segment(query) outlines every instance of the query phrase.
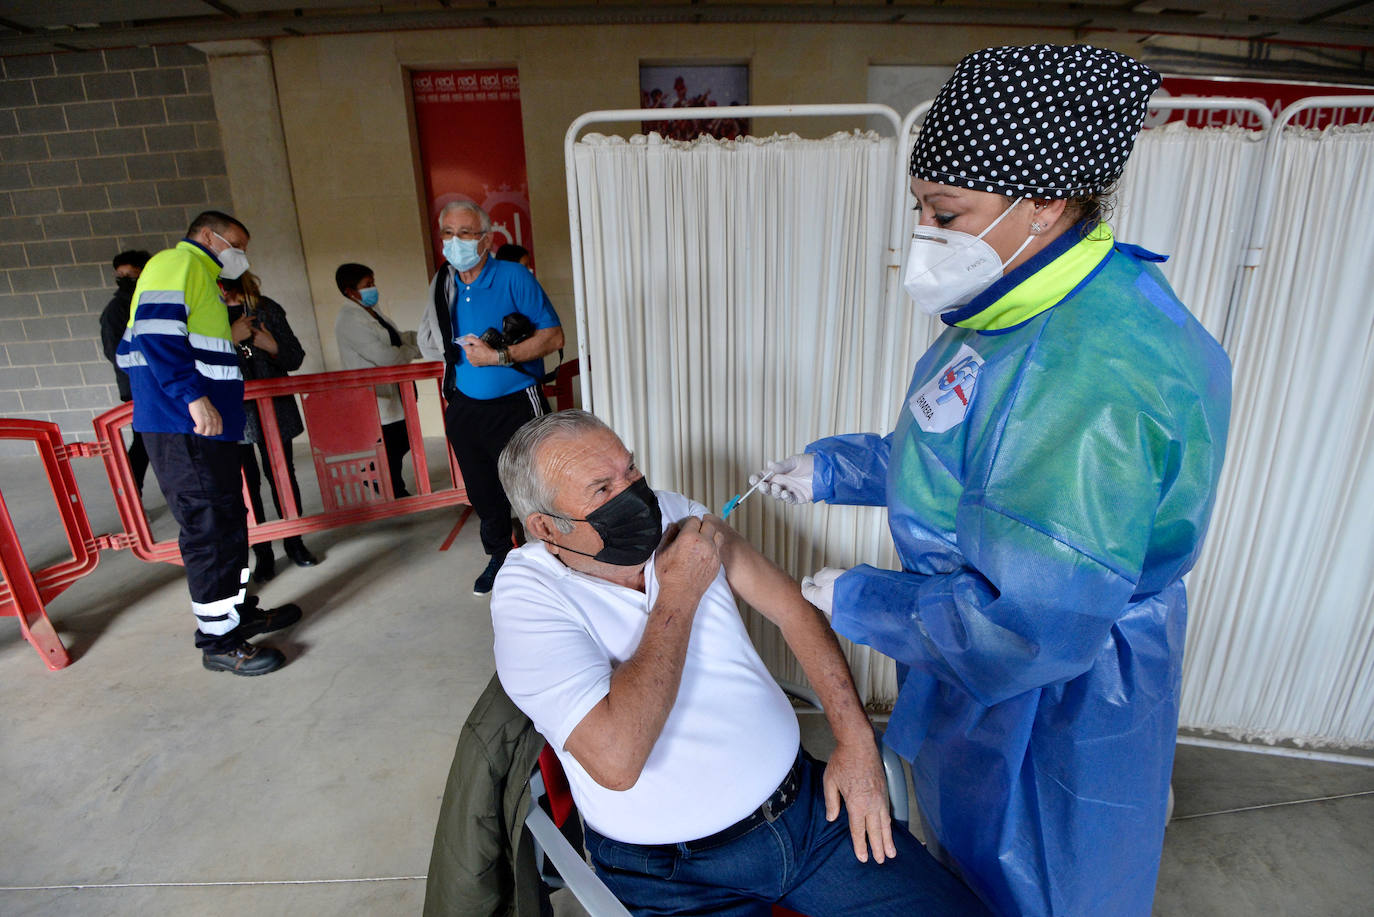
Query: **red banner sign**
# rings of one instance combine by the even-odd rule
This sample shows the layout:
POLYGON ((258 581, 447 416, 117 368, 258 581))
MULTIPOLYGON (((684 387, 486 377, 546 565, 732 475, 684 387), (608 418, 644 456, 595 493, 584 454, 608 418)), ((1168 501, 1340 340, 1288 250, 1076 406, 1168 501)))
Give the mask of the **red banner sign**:
POLYGON ((411 72, 412 91, 435 263, 442 263, 441 244, 435 233, 439 211, 449 202, 463 200, 477 203, 492 217, 496 246, 510 242, 533 250, 518 71, 514 68, 473 70, 419 71, 411 72))
MULTIPOLYGON (((1374 87, 1220 78, 1164 77, 1161 92, 1171 97, 1218 97, 1252 99, 1260 102, 1276 116, 1289 105, 1301 99, 1317 96, 1348 95, 1374 95, 1374 87)), ((1251 112, 1237 111, 1199 110, 1195 111, 1152 111, 1146 121, 1145 127, 1154 127, 1170 121, 1184 120, 1192 127, 1220 127, 1230 125, 1256 130, 1261 128, 1258 116, 1251 112)), ((1336 125, 1374 122, 1374 108, 1314 108, 1299 112, 1290 123, 1299 126, 1318 129, 1336 125)))

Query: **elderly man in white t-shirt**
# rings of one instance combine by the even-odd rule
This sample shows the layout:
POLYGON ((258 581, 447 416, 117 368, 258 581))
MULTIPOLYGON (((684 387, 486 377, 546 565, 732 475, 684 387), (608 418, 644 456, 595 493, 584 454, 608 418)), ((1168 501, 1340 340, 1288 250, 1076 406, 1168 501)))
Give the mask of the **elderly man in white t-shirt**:
POLYGON ((563 765, 585 824, 588 850, 600 876, 633 913, 694 913, 767 916, 772 902, 812 915, 982 914, 982 905, 904 830, 892 831, 879 753, 841 651, 824 617, 804 600, 796 584, 719 519, 681 495, 650 490, 620 439, 594 415, 571 411, 535 418, 517 432, 500 456, 501 482, 532 540, 509 556, 496 581, 492 605, 497 669, 504 689, 552 745, 563 765), (838 744, 825 770, 800 750, 797 717, 753 648, 735 604, 736 593, 778 625, 823 703, 838 744))

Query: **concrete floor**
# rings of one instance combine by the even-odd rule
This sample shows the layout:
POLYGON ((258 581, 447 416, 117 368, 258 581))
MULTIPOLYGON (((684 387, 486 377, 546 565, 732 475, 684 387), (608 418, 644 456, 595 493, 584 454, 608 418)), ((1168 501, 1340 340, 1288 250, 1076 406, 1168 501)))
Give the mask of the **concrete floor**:
MULTIPOLYGON (((307 541, 324 562, 313 569, 294 568, 278 552, 279 576, 258 591, 266 605, 298 601, 306 618, 289 632, 264 638, 287 652, 289 666, 264 678, 247 679, 205 672, 191 643, 192 621, 180 567, 144 564, 125 552, 106 552, 97 570, 53 602, 48 611, 76 661, 64 671, 49 673, 11 618, 0 618, 0 776, 0 915, 382 915, 419 913, 436 811, 459 727, 492 671, 488 601, 470 596, 470 584, 484 562, 474 524, 465 527, 448 552, 437 550, 457 518, 452 510, 318 534, 307 541)), ((1246 753, 1180 747, 1175 772, 1176 814, 1167 836, 1155 913, 1162 915, 1367 915, 1374 906, 1374 768, 1299 761, 1246 753)), ((37 460, 0 459, 0 486, 35 567, 57 560, 63 546, 37 460)), ((119 530, 100 461, 75 462, 96 533, 119 530)), ((823 756, 830 740, 821 717, 803 716, 807 746, 823 756)), ((149 512, 159 532, 173 532, 155 494, 149 512)), ((559 914, 580 914, 575 904, 559 899, 559 914)), ((440 444, 433 443, 431 466, 442 469, 440 444)))

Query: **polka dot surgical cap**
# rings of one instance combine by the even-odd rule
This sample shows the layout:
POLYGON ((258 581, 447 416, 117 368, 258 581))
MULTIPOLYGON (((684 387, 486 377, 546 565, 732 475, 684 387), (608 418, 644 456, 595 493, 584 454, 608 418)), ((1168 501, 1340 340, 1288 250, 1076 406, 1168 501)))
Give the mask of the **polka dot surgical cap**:
POLYGON ((1148 99, 1161 80, 1152 69, 1121 53, 1084 45, 1044 45, 987 48, 965 56, 941 90, 926 117, 911 155, 910 174, 925 181, 1020 197, 1068 198, 1102 192, 1119 178, 1145 118, 1148 99))

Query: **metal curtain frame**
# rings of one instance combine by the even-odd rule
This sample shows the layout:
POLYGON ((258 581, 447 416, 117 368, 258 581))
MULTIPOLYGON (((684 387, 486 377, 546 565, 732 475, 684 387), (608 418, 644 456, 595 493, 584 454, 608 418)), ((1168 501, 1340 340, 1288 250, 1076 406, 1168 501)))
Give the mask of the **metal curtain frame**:
MULTIPOLYGON (((1148 107, 1158 110, 1235 110, 1252 112, 1259 119, 1265 145, 1254 187, 1255 194, 1249 235, 1240 254, 1223 321, 1221 342, 1228 350, 1238 338, 1251 310, 1256 270, 1263 258, 1277 187, 1277 171, 1284 130, 1298 113, 1314 108, 1374 108, 1374 94, 1357 96, 1314 96, 1292 103, 1275 117, 1267 107, 1254 99, 1183 97, 1153 99, 1148 107)), ((896 180, 887 266, 888 285, 884 300, 893 309, 901 292, 900 273, 905 255, 900 243, 908 235, 907 166, 912 130, 933 104, 927 100, 914 108, 902 119, 897 135, 894 169, 896 180)), ((574 121, 565 138, 572 254, 580 354, 585 358, 585 286, 582 271, 582 249, 572 153, 576 133, 587 124, 613 120, 646 120, 644 110, 591 112, 574 121)), ((731 111, 741 115, 834 114, 833 109, 870 113, 886 113, 886 106, 811 106, 755 107, 731 111)), ((1318 757, 1317 753, 1280 747, 1259 747, 1246 743, 1180 736, 1180 744, 1219 746, 1291 757, 1318 757)), ((708 117, 719 114, 719 109, 675 109, 674 116, 708 117)), ((1321 754, 1320 759, 1365 764, 1366 758, 1321 754)), ((590 408, 589 378, 582 379, 583 403, 590 408)), ((890 339, 884 343, 889 363, 899 342, 890 339)))
POLYGON ((1249 237, 1228 312, 1221 344, 1226 346, 1239 337, 1242 325, 1251 310, 1256 269, 1261 262, 1267 242, 1270 219, 1277 190, 1279 160, 1285 129, 1298 113, 1315 108, 1374 108, 1374 94, 1343 96, 1314 96, 1296 101, 1281 111, 1273 121, 1266 140, 1249 237))
MULTIPOLYGON (((891 107, 873 103, 779 106, 743 106, 730 109, 732 117, 802 117, 868 115, 881 116, 893 125, 896 139, 894 155, 895 190, 886 257, 886 291, 883 298, 888 308, 896 308, 902 288, 900 280, 905 251, 901 243, 909 231, 909 210, 905 206, 907 191, 907 162, 911 135, 917 121, 927 113, 933 101, 924 101, 899 121, 891 107)), ((592 412, 595 408, 591 392, 592 365, 588 355, 587 309, 580 210, 573 152, 579 133, 592 124, 651 120, 663 113, 662 109, 620 109, 587 112, 573 121, 565 134, 564 148, 574 297, 579 359, 587 369, 581 381, 582 406, 592 412)), ((1168 110, 1244 110, 1257 115, 1263 130, 1269 130, 1274 118, 1268 108, 1253 99, 1181 97, 1155 99, 1150 107, 1168 110)), ((1248 249, 1226 311, 1228 325, 1251 269, 1248 249)), ((688 108, 672 110, 673 117, 688 120, 702 120, 721 116, 720 108, 688 108)), ((899 342, 891 337, 883 343, 890 359, 899 342)))
MULTIPOLYGON (((590 380, 598 368, 588 358, 587 310, 580 212, 573 152, 578 134, 589 125, 616 122, 638 122, 663 119, 667 110, 675 120, 705 120, 718 118, 727 112, 733 118, 750 118, 880 116, 891 125, 895 136, 900 128, 900 116, 889 106, 872 103, 798 105, 710 107, 670 109, 635 109, 601 110, 584 113, 572 122, 565 135, 564 146, 574 297, 579 359, 582 370, 581 388, 582 406, 589 411, 594 411, 590 380)), ((897 248, 898 236, 889 236, 889 250, 897 248)))

